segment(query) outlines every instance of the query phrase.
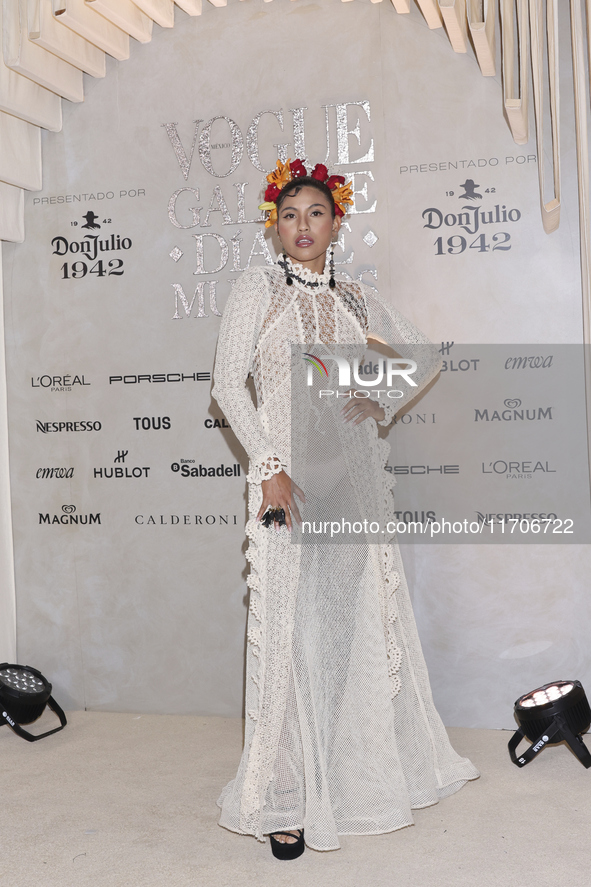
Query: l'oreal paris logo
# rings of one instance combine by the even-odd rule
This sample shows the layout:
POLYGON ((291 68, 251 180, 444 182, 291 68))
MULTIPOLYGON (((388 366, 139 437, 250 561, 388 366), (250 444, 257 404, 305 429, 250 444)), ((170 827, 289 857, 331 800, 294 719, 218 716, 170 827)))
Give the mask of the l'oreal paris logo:
MULTIPOLYGON (((393 384, 394 376, 401 377, 410 387, 417 387, 417 383, 409 376, 417 370, 417 362, 411 359, 387 358, 379 363, 377 378, 370 380, 363 378, 360 373, 360 360, 356 357, 353 361, 353 379, 357 385, 368 388, 373 388, 381 384, 386 376, 386 385, 390 388, 393 384)), ((308 362, 307 375, 307 386, 313 386, 313 373, 314 367, 325 378, 329 378, 329 373, 324 361, 335 361, 338 368, 338 387, 351 388, 351 367, 349 362, 345 357, 334 355, 323 355, 323 359, 310 353, 305 353, 301 356, 308 362)), ((403 392, 393 392, 388 395, 394 397, 404 397, 403 392)))

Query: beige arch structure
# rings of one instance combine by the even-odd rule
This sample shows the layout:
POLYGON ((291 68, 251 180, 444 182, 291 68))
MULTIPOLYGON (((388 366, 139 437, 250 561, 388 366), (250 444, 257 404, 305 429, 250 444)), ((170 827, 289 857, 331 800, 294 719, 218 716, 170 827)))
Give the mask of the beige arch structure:
MULTIPOLYGON (((216 15, 211 7, 227 6, 225 0, 179 0, 2 0, 0 11, 2 50, 0 57, 0 240, 21 242, 25 239, 24 190, 40 190, 42 181, 41 129, 58 132, 62 127, 61 101, 83 102, 83 72, 95 78, 106 76, 106 54, 122 62, 129 57, 131 41, 146 43, 154 37, 154 21, 162 28, 173 28, 176 15, 216 15)), ((496 75, 496 30, 500 30, 504 102, 507 120, 516 144, 528 142, 528 78, 532 67, 541 212, 544 229, 549 233, 557 228, 560 220, 560 169, 557 0, 500 0, 500 26, 495 0, 415 0, 430 29, 445 28, 453 52, 474 52, 483 76, 496 75), (551 117, 552 194, 545 191, 543 106, 548 99, 551 117)), ((570 0, 571 36, 578 172, 584 342, 591 343, 591 254, 587 128, 588 109, 587 72, 590 54, 591 0, 570 0), (587 30, 583 25, 582 6, 586 3, 587 30)), ((4 336, 0 328, 0 661, 15 659, 15 609, 8 457, 4 336)), ((412 0, 391 0, 395 13, 410 13, 412 0)), ((591 369, 587 367, 588 391, 591 395, 591 369)))

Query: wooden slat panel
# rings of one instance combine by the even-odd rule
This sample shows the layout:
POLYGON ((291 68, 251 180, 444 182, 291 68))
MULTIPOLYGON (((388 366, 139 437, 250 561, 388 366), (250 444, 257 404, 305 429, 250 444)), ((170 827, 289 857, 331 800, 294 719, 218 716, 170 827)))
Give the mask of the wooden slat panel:
POLYGON ((467 52, 467 33, 466 10, 466 0, 437 0, 441 11, 444 24, 451 44, 454 51, 458 53, 463 53, 467 52))
MULTIPOLYGON (((591 219, 589 193, 588 97, 587 95, 585 62, 589 63, 590 45, 588 41, 585 54, 584 28, 580 0, 571 0, 570 6, 575 110, 575 127, 578 179, 580 252, 581 258, 583 341, 585 345, 591 344, 591 219)), ((591 472, 591 368, 590 347, 583 349, 584 357, 584 366, 586 401, 587 440, 589 463, 591 472)), ((586 6, 587 29, 587 42, 591 37, 590 7, 588 2, 586 6)))
POLYGON ((495 76, 496 72, 495 65, 495 54, 496 50, 495 41, 495 0, 482 0, 482 13, 479 0, 468 0, 467 9, 468 23, 477 59, 483 76, 495 76))
POLYGON ((517 29, 519 53, 519 88, 516 95, 514 63, 515 59, 515 27, 514 0, 501 0, 501 31, 504 104, 509 125, 515 142, 521 145, 526 144, 529 140, 528 87, 529 82, 528 61, 528 0, 517 0, 517 29))
POLYGON ((443 26, 442 16, 436 0, 417 0, 420 9, 430 29, 437 29, 443 26))
POLYGON ((42 186, 41 131, 38 127, 10 115, 0 112, 0 181, 29 190, 40 190, 42 186))
POLYGON ((3 50, 4 62, 8 67, 32 80, 41 86, 52 91, 73 102, 81 102, 84 98, 82 71, 54 55, 28 39, 27 0, 3 0, 3 50))
POLYGON ((410 13, 410 0, 392 0, 392 3, 396 9, 397 13, 402 14, 410 13))
POLYGON ((544 152, 544 55, 543 10, 542 0, 530 0, 530 26, 533 94, 535 111, 540 203, 543 225, 546 233, 550 233, 558 228, 560 221, 561 197, 560 166, 560 144, 558 122, 560 114, 559 109, 557 22, 557 13, 556 0, 547 0, 547 15, 546 26, 548 38, 548 87, 551 115, 551 124, 554 196, 549 202, 545 202, 544 152))
POLYGON ((95 77, 104 77, 106 72, 106 64, 105 53, 96 46, 62 25, 54 18, 52 10, 52 0, 28 0, 29 39, 83 71, 95 77))
MULTIPOLYGON (((35 125, 54 131, 60 131, 62 123, 61 100, 59 96, 41 87, 27 78, 6 67, 2 53, 0 53, 0 110, 18 117, 35 125)), ((0 5, 0 32, 2 29, 2 9, 0 5)))
POLYGON ((209 0, 210 3, 216 7, 223 7, 227 5, 227 0, 209 0))
POLYGON ((54 16, 59 22, 72 30, 79 35, 118 60, 123 60, 129 58, 129 35, 93 11, 86 5, 85 0, 52 0, 54 16))
POLYGON ((137 40, 141 43, 146 43, 151 40, 153 24, 153 20, 147 16, 130 0, 86 0, 87 5, 94 11, 102 15, 108 20, 137 40))
POLYGON ((132 0, 138 8, 155 21, 162 27, 171 28, 174 26, 174 4, 173 0, 132 0))
POLYGON ((202 15, 202 0, 175 0, 176 4, 184 11, 188 14, 192 16, 202 15))
POLYGON ((23 242, 25 237, 24 218, 24 194, 23 190, 2 182, 0 182, 0 240, 15 242, 23 242))

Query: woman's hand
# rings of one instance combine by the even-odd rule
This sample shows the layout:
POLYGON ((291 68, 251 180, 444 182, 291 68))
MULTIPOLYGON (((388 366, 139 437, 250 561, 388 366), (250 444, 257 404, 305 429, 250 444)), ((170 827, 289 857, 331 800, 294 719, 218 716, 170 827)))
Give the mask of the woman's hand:
POLYGON ((385 417, 385 412, 377 400, 364 396, 360 398, 356 397, 354 393, 355 389, 351 389, 349 393, 352 395, 343 407, 341 411, 344 422, 352 422, 356 425, 369 418, 374 418, 377 422, 382 421, 385 417))
MULTIPOLYGON (((256 518, 258 522, 268 509, 283 509, 285 513, 285 520, 288 530, 292 529, 292 517, 301 525, 301 517, 294 497, 294 493, 304 503, 305 497, 302 491, 290 478, 286 472, 282 470, 267 480, 262 481, 261 485, 263 496, 262 504, 256 518)), ((275 528, 279 530, 279 524, 275 521, 275 528)))

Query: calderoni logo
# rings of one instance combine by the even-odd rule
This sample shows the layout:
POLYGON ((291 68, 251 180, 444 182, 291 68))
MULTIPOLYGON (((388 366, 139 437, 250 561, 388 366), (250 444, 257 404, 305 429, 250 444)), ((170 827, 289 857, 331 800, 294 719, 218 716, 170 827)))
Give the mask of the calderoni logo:
POLYGON ((52 393, 58 393, 71 392, 75 386, 88 387, 91 383, 87 382, 84 375, 73 375, 69 374, 56 376, 46 374, 41 376, 31 377, 31 387, 48 390, 52 393))
POLYGON ((488 422, 497 421, 530 421, 553 420, 552 411, 553 407, 546 407, 522 408, 522 400, 515 398, 509 398, 504 401, 505 410, 475 409, 474 422, 483 421, 488 422))
POLYGON ((173 462, 170 469, 175 473, 180 473, 181 476, 187 478, 210 478, 241 477, 241 467, 239 463, 235 463, 229 466, 221 465, 213 467, 200 464, 192 467, 187 463, 195 460, 180 460, 180 462, 173 462))
POLYGON ((133 374, 109 376, 109 385, 120 383, 125 385, 147 383, 175 383, 191 381, 194 382, 204 382, 211 381, 211 371, 204 372, 182 373, 177 372, 171 373, 139 374, 133 374))
POLYGON ((39 513, 39 524, 42 525, 101 525, 101 513, 91 514, 76 514, 76 506, 72 505, 62 505, 62 514, 45 514, 39 513))
POLYGON ((38 468, 35 475, 36 479, 71 479, 74 475, 74 467, 69 467, 67 468, 38 468))
POLYGON ((404 414, 401 416, 395 416, 393 420, 394 425, 415 425, 436 424, 436 414, 434 413, 427 414, 413 413, 409 412, 404 414))
POLYGON ((206 418, 203 424, 206 429, 217 428, 230 429, 231 427, 225 418, 220 419, 216 418, 206 418))
POLYGON ((81 421, 67 422, 63 421, 57 422, 45 422, 40 420, 36 420, 36 428, 37 432, 45 433, 62 433, 83 432, 100 431, 102 427, 101 421, 81 421))
POLYGON ((139 514, 135 516, 134 521, 138 526, 186 526, 209 527, 213 526, 220 527, 238 526, 237 515, 219 515, 209 514, 204 515, 150 514, 139 514))

